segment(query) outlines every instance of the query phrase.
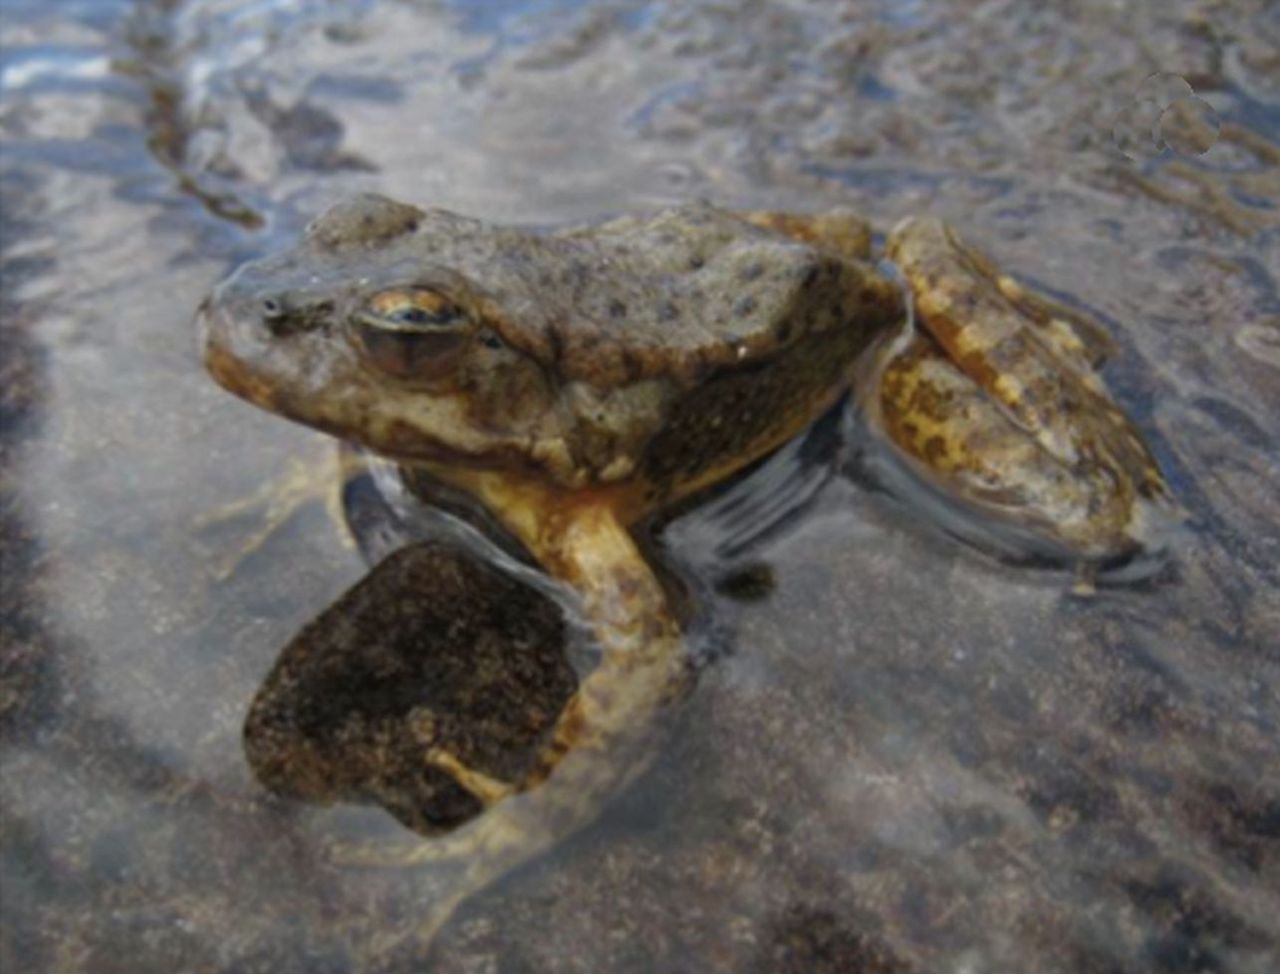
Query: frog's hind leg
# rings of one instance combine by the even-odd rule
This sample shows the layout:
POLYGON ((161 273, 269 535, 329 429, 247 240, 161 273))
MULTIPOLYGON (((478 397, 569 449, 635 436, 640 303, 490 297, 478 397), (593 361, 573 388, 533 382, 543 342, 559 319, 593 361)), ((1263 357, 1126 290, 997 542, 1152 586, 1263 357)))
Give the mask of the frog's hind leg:
POLYGON ((1102 519, 1121 533, 1128 516, 1128 498, 1107 489, 1112 485, 1080 479, 1070 468, 1044 451, 925 335, 916 335, 882 367, 878 384, 858 397, 864 420, 896 448, 896 457, 881 457, 874 474, 893 493, 918 497, 947 530, 1009 558, 1061 560, 1076 548, 1090 545, 1102 519), (956 500, 976 512, 992 515, 986 522, 949 516, 956 500))
POLYGON ((938 484, 943 493, 996 515, 1007 525, 1021 526, 1070 555, 1092 561, 1110 561, 1136 552, 1147 538, 1151 511, 1168 503, 1164 479, 1136 429, 1108 393, 1094 367, 1111 346, 1101 326, 1002 277, 987 258, 960 242, 952 230, 935 219, 912 219, 899 224, 889 239, 887 254, 900 267, 912 292, 919 332, 885 351, 878 380, 859 392, 864 411, 926 480, 938 484))
POLYGON ((823 213, 813 214, 801 214, 778 211, 739 211, 737 215, 751 224, 780 233, 795 240, 814 245, 851 259, 870 260, 872 252, 871 244, 872 234, 870 225, 850 210, 838 208, 823 213))

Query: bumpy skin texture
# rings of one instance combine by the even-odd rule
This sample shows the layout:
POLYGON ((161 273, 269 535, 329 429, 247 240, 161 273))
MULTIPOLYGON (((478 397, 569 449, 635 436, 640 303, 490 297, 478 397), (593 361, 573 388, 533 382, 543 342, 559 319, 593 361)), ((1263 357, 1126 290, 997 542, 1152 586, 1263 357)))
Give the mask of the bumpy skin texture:
POLYGON ((962 502, 1028 528, 1066 555, 1101 561, 1135 551, 1167 492, 1152 457, 1095 372, 1110 346, 1099 325, 1022 288, 935 219, 907 219, 890 235, 886 254, 900 266, 915 299, 918 332, 911 342, 889 343, 906 318, 901 295, 869 265, 870 232, 854 214, 731 214, 702 203, 591 226, 537 233, 365 195, 340 203, 313 223, 298 248, 246 265, 213 292, 200 314, 209 368, 221 383, 263 407, 405 462, 450 472, 484 470, 564 489, 607 488, 625 522, 731 474, 800 430, 847 388, 859 360, 865 387, 855 390, 870 422, 892 441, 916 472, 962 502), (380 294, 425 289, 456 308, 466 325, 437 368, 391 374, 361 345, 358 321, 380 294), (879 368, 864 366, 879 345, 879 368))
MULTIPOLYGON (((836 370, 777 369, 783 361, 849 362, 903 316, 898 291, 864 264, 754 227, 707 205, 690 205, 645 219, 625 217, 588 229, 541 234, 489 225, 442 210, 422 211, 377 197, 357 197, 320 217, 297 249, 247 265, 214 292, 203 315, 208 365, 220 382, 263 407, 355 441, 393 458, 528 472, 563 486, 582 487, 634 479, 642 468, 652 482, 673 466, 695 479, 716 479, 716 471, 759 442, 776 443, 781 420, 784 438, 831 402, 844 382, 836 370), (395 287, 431 288, 448 294, 475 324, 467 346, 447 374, 426 382, 388 376, 368 367, 348 323, 371 296, 395 287), (725 375, 740 373, 745 379, 721 386, 725 375)), ((673 485, 653 484, 664 497, 673 485)))
POLYGON ((1156 506, 1168 506, 1167 489, 1153 456, 1094 371, 1109 351, 1109 339, 1094 322, 1022 288, 935 218, 911 218, 900 223, 890 236, 886 253, 901 269, 915 298, 920 332, 886 364, 873 404, 875 420, 917 465, 972 503, 1021 520, 1080 555, 1105 558, 1137 545, 1146 527, 1141 520, 1156 506))
POLYGON ((860 379, 859 403, 911 465, 961 500, 1031 526, 1085 560, 1109 557, 1136 545, 1145 504, 1164 496, 1163 481, 1140 440, 1092 370, 1106 348, 1099 328, 1017 287, 935 220, 907 221, 888 242, 914 296, 919 332, 911 333, 898 287, 867 264, 869 231, 852 215, 732 214, 701 204, 579 228, 535 234, 367 196, 341 204, 314 222, 298 249, 246 265, 212 294, 199 312, 209 369, 228 388, 267 409, 342 436, 399 461, 409 484, 437 482, 475 498, 543 567, 574 589, 600 648, 600 662, 569 698, 519 781, 496 778, 482 748, 433 744, 422 759, 487 809, 470 828, 423 846, 409 861, 451 861, 463 870, 456 887, 432 903, 419 935, 425 945, 462 899, 582 825, 640 769, 662 710, 689 688, 691 672, 667 593, 630 532, 637 520, 746 466, 798 433, 860 379))

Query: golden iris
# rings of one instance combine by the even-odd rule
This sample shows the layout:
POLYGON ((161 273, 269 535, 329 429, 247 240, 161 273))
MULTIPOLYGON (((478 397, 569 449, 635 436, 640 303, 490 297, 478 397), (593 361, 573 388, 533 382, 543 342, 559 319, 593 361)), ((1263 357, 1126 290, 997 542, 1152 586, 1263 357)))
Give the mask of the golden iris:
POLYGON ((355 319, 357 334, 369 361, 381 371, 399 378, 432 379, 447 373, 470 330, 471 323, 465 311, 446 295, 426 288, 397 288, 380 292, 371 297, 355 319))

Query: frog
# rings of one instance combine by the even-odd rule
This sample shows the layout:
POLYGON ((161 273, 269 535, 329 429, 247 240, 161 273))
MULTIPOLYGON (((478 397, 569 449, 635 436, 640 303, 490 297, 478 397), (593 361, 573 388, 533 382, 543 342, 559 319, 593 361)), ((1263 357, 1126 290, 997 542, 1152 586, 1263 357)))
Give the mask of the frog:
POLYGON ((196 312, 205 365, 218 384, 263 409, 348 441, 393 466, 405 491, 428 500, 442 489, 469 499, 570 595, 598 650, 593 668, 577 683, 517 780, 503 780, 426 741, 421 761, 451 779, 482 811, 462 827, 442 831, 396 859, 402 865, 453 862, 460 874, 452 891, 431 904, 414 938, 423 950, 464 899, 581 828, 647 764, 647 741, 694 685, 694 671, 669 584, 641 537, 642 526, 749 469, 849 398, 863 424, 913 476, 962 507, 1032 535, 1073 564, 1104 567, 1150 549, 1173 498, 1154 455, 1098 373, 1114 346, 1105 328, 1090 316, 1016 280, 937 217, 908 216, 891 229, 878 256, 871 226, 849 208, 814 214, 724 209, 702 201, 563 227, 509 226, 364 193, 339 202, 312 221, 295 247, 249 262, 216 287, 196 312))

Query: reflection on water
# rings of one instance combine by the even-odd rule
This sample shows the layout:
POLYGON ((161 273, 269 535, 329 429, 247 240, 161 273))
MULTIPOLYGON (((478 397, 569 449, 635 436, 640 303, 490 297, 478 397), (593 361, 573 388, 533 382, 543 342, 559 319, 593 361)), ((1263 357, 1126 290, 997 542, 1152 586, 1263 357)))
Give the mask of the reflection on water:
POLYGON ((663 547, 696 577, 706 668, 661 757, 590 830, 466 904, 435 945, 432 970, 952 971, 963 970, 1272 971, 1280 962, 1280 698, 1277 513, 1280 154, 1275 83, 1280 27, 1269 4, 1140 3, 1086 14, 1032 4, 534 4, 154 2, 7 3, 0 19, 0 275, 0 725, 3 777, 0 964, 5 970, 272 970, 361 969, 378 945, 417 920, 430 875, 341 865, 334 847, 353 841, 393 848, 419 839, 377 808, 310 806, 266 792, 245 762, 240 727, 282 647, 366 571, 316 496, 302 495, 253 551, 238 557, 261 520, 207 516, 298 468, 330 476, 332 445, 233 401, 204 378, 189 329, 194 303, 236 261, 272 248, 329 199, 362 188, 497 219, 552 222, 703 196, 724 204, 800 209, 853 205, 881 225, 926 208, 956 222, 1008 267, 1101 313, 1121 344, 1107 380, 1148 434, 1190 518, 1191 540, 1159 583, 1072 600, 1057 578, 991 563, 934 535, 843 476, 820 481, 783 530, 716 548, 696 510, 667 527, 663 547), (1181 74, 1222 120, 1217 143, 1201 156, 1130 161, 1114 146, 1111 121, 1154 70, 1181 74), (734 577, 766 579, 734 601, 734 577))

